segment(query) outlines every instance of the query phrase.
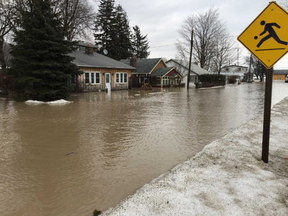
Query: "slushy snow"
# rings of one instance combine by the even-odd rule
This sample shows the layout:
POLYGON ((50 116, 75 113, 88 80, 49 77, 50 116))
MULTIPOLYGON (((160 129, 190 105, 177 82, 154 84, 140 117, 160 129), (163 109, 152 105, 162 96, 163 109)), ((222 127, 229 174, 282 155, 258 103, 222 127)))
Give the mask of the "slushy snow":
POLYGON ((258 215, 265 216, 267 215, 284 216, 288 215, 288 97, 273 107, 270 137, 270 148, 269 163, 267 164, 261 160, 262 148, 263 115, 252 120, 221 139, 214 142, 207 146, 193 158, 175 167, 171 170, 155 179, 138 190, 132 195, 128 197, 115 207, 111 208, 106 211, 102 212, 101 216, 150 216, 154 215, 173 216, 191 216, 195 215, 204 216, 253 216, 258 215))

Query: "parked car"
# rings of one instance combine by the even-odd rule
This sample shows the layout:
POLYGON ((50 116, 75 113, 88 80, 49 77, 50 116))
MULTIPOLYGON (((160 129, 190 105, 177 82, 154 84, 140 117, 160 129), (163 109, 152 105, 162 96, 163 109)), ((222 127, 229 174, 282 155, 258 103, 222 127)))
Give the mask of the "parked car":
POLYGON ((285 78, 285 82, 288 82, 288 74, 286 74, 285 78))

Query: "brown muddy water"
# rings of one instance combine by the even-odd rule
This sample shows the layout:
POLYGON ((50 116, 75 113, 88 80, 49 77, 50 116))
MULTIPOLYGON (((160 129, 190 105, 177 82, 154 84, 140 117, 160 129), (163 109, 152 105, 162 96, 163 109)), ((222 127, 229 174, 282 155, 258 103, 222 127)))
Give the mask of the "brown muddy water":
MULTIPOLYGON (((256 83, 228 86, 224 88, 196 90, 176 89, 156 89, 155 92, 134 90, 106 93, 102 92, 73 95, 70 99, 74 103, 63 106, 39 105, 33 106, 0 99, 0 216, 13 216, 17 215, 26 216, 83 216, 90 215, 95 208, 104 210, 117 204, 121 200, 149 181, 199 152, 204 146, 228 133, 263 112, 264 94, 264 84, 256 83)), ((274 82, 273 95, 273 104, 288 95, 288 83, 274 82)))

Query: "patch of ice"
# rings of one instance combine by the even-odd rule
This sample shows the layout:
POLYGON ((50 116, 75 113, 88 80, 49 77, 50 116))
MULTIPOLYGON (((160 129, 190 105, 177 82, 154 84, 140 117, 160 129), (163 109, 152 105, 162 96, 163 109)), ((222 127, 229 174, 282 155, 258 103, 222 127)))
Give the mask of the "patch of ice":
POLYGON ((28 105, 38 105, 45 104, 45 102, 33 100, 27 100, 25 103, 28 105))
POLYGON ((50 102, 46 102, 34 100, 27 100, 25 103, 28 105, 40 105, 44 104, 53 105, 64 105, 72 103, 72 102, 65 100, 61 99, 61 100, 52 101, 50 102))
POLYGON ((46 103, 49 105, 64 105, 72 103, 72 102, 65 100, 62 99, 60 100, 49 102, 46 103))

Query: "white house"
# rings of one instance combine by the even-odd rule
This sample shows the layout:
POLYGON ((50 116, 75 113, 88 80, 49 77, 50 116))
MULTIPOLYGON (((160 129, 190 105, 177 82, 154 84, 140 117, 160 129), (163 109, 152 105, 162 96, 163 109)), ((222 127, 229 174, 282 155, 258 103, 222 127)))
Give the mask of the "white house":
MULTIPOLYGON (((183 81, 182 81, 186 86, 187 80, 187 76, 189 69, 189 63, 184 61, 180 62, 179 61, 174 59, 171 59, 167 61, 166 64, 168 67, 175 67, 178 72, 180 72, 183 77, 183 81)), ((198 64, 193 63, 191 64, 190 79, 190 84, 193 83, 193 84, 198 82, 198 76, 201 75, 205 74, 209 74, 211 73, 202 68, 197 65, 198 64)))

